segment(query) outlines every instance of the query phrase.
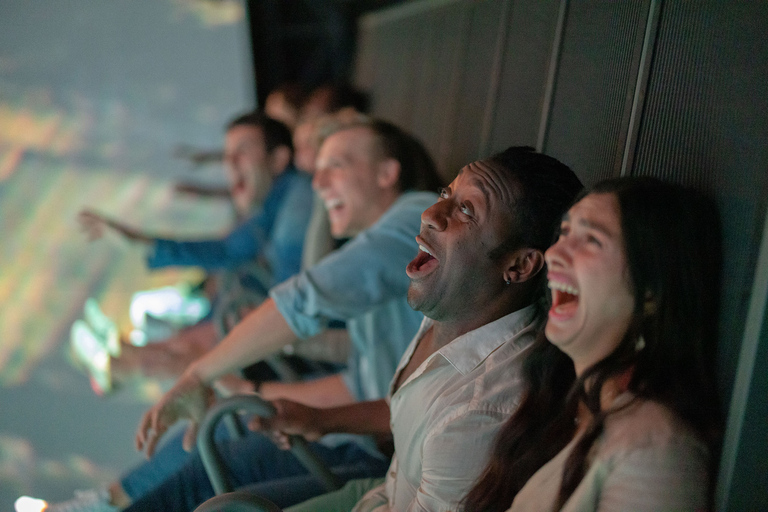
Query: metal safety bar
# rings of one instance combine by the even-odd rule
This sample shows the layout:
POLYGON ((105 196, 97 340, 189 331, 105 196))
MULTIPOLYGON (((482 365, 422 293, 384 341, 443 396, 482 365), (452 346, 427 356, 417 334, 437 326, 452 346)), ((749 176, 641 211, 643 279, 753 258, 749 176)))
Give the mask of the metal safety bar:
MULTIPOLYGON (((243 395, 224 399, 212 407, 201 422, 197 437, 197 444, 203 464, 216 494, 231 493, 234 489, 228 476, 223 459, 217 450, 214 438, 215 427, 221 419, 227 415, 241 411, 267 419, 275 415, 275 409, 270 403, 255 395, 243 395)), ((311 474, 318 478, 324 487, 329 491, 340 489, 340 482, 317 455, 309 449, 307 441, 302 436, 290 435, 291 451, 311 474)))

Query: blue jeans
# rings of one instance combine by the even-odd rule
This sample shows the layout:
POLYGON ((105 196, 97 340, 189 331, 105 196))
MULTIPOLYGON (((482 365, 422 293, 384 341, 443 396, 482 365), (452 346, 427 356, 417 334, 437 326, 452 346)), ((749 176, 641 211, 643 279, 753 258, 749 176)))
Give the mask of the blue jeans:
MULTIPOLYGON (((179 425, 174 431, 170 432, 167 441, 161 444, 152 458, 139 464, 122 477, 120 483, 123 489, 132 501, 136 501, 151 491, 182 468, 193 454, 184 450, 182 446, 182 441, 186 425, 179 425)), ((229 433, 225 425, 222 421, 216 428, 215 438, 219 443, 229 439, 229 433)))
MULTIPOLYGON (((219 442, 218 447, 228 467, 235 488, 247 486, 249 490, 284 507, 299 503, 326 491, 315 478, 309 475, 307 471, 291 453, 279 449, 266 437, 258 433, 248 432, 244 438, 219 442)), ((126 512, 148 511, 183 512, 192 511, 201 503, 215 495, 205 472, 198 452, 188 454, 182 467, 158 486, 136 499, 126 512)), ((343 482, 354 479, 384 476, 389 466, 389 461, 373 456, 353 442, 348 442, 332 448, 318 443, 310 443, 312 449, 343 482)))

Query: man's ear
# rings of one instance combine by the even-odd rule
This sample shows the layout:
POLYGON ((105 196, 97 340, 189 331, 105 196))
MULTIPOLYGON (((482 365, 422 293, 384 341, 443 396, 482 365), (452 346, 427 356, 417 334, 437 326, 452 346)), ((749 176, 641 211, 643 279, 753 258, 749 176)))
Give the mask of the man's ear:
POLYGON ((519 284, 527 281, 533 278, 540 272, 544 265, 544 255, 540 250, 531 248, 520 248, 509 256, 507 268, 504 273, 504 279, 508 284, 515 283, 519 284))
POLYGON ((270 173, 274 176, 278 175, 291 163, 292 157, 292 152, 286 145, 280 145, 273 149, 271 153, 269 153, 268 162, 270 173))
POLYGON ((399 179, 401 170, 400 163, 393 158, 387 158, 377 163, 377 183, 380 188, 384 189, 396 187, 399 179))

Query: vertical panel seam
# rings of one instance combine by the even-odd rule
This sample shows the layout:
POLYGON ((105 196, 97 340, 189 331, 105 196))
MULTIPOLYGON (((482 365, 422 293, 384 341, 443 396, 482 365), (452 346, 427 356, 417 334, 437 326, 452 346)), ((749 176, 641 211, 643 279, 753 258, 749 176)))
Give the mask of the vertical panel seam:
POLYGON ((733 388, 723 445, 716 491, 716 510, 727 510, 728 503, 737 454, 740 443, 751 383, 753 379, 755 361, 762 330, 768 328, 765 324, 766 306, 768 302, 768 215, 766 215, 750 301, 735 380, 733 388))
POLYGON ((653 60, 663 0, 651 0, 646 26, 646 30, 637 78, 624 151, 620 176, 628 176, 633 169, 638 136, 642 119, 642 114, 645 103, 645 97, 650 78, 651 65, 653 60))
POLYGON ((561 0, 553 45, 545 90, 536 147, 536 151, 543 152, 549 127, 551 110, 554 97, 554 93, 560 62, 560 57, 562 49, 568 6, 568 0, 561 0))
POLYGON ((491 73, 491 79, 486 99, 486 104, 483 117, 477 158, 480 159, 487 157, 490 150, 490 144, 492 128, 496 118, 495 114, 498 103, 502 70, 503 66, 503 58, 506 45, 507 34, 512 12, 511 4, 511 0, 504 0, 498 28, 494 56, 491 73))
POLYGON ((469 12, 472 8, 469 1, 465 1, 461 13, 464 28, 459 35, 460 40, 457 46, 457 53, 454 57, 450 81, 448 86, 447 103, 447 111, 441 128, 438 144, 438 170, 444 178, 448 167, 447 163, 457 110, 461 100, 459 96, 463 75, 462 69, 467 53, 467 39, 471 26, 471 17, 469 12))

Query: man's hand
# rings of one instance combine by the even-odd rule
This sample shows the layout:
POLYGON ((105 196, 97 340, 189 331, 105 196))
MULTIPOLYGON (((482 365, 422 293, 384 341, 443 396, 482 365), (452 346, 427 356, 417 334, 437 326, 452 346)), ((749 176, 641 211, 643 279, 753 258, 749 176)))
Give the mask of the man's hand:
POLYGON ((185 450, 190 451, 194 445, 199 424, 208 409, 214 401, 214 395, 212 389, 205 385, 194 374, 184 374, 171 389, 161 398, 159 402, 145 413, 140 422, 136 436, 136 446, 138 450, 146 452, 147 457, 151 457, 160 438, 174 423, 181 419, 190 419, 190 424, 184 436, 183 445, 185 450))
POLYGON ((301 435, 309 441, 317 441, 324 433, 320 426, 323 413, 323 409, 314 408, 286 400, 281 399, 271 402, 277 411, 274 417, 268 419, 257 417, 251 419, 248 426, 252 430, 265 430, 270 437, 280 448, 285 450, 290 449, 289 435, 301 435))
POLYGON ((108 221, 104 217, 97 213, 89 210, 83 210, 78 214, 77 219, 80 224, 83 231, 87 234, 89 241, 93 241, 102 238, 109 227, 108 221))
POLYGON ((89 241, 93 241, 102 238, 108 229, 112 229, 133 242, 152 243, 152 238, 134 228, 123 224, 111 219, 91 210, 86 210, 81 211, 78 215, 77 219, 80 224, 83 231, 87 234, 89 241))

